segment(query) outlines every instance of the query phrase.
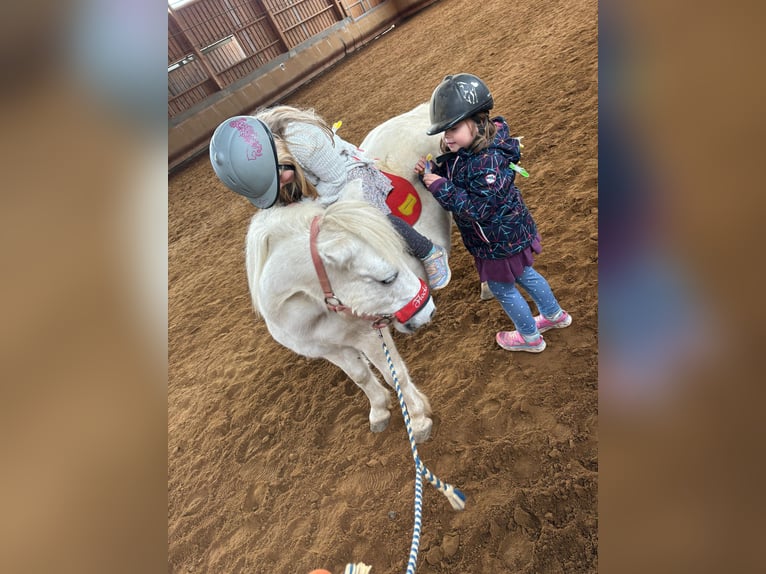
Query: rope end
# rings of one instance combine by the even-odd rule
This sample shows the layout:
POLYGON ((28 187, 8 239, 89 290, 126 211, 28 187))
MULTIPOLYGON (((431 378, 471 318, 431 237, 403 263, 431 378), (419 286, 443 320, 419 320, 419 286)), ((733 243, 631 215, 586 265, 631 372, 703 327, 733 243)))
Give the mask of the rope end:
POLYGON ((463 510, 465 507, 465 495, 459 490, 450 485, 444 493, 454 510, 463 510))
POLYGON ((369 574, 372 567, 361 562, 354 564, 347 564, 344 571, 344 574, 369 574))

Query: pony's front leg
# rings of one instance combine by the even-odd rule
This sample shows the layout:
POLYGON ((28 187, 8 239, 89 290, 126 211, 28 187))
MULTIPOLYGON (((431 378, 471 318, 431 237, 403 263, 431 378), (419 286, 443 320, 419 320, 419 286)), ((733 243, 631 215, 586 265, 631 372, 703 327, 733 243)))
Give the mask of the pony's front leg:
POLYGON ((430 403, 426 395, 420 391, 410 378, 407 368, 397 350, 388 328, 382 330, 383 341, 376 333, 371 344, 365 347, 365 353, 367 357, 383 375, 386 381, 392 388, 396 388, 388 361, 383 348, 382 341, 384 342, 389 353, 410 418, 415 443, 425 442, 430 436, 432 424, 430 403))
POLYGON ((380 382, 372 371, 366 358, 360 355, 359 351, 350 347, 344 347, 326 353, 324 357, 343 370, 366 395, 370 404, 369 423, 372 432, 381 432, 387 428, 390 418, 390 393, 380 382))

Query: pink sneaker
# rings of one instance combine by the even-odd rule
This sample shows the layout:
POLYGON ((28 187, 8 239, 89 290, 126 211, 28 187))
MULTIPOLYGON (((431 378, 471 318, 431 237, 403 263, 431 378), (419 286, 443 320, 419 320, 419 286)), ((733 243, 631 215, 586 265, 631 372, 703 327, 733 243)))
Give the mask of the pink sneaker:
POLYGON ((554 321, 551 320, 543 316, 542 314, 535 317, 535 322, 539 332, 542 333, 551 329, 558 329, 568 327, 572 322, 572 318, 566 311, 562 311, 561 315, 554 321))
POLYGON ((546 342, 540 334, 537 339, 531 342, 527 342, 521 334, 517 331, 499 331, 496 336, 497 343, 503 348, 510 351, 523 351, 535 353, 542 352, 546 347, 546 342))

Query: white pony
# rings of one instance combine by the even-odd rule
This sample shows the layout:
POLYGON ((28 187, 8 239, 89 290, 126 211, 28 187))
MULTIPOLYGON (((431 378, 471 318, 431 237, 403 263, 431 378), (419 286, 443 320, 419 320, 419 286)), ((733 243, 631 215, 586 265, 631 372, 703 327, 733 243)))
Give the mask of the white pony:
MULTIPOLYGON (((253 305, 276 341, 303 356, 326 359, 341 368, 366 394, 370 403, 369 421, 372 432, 384 431, 390 420, 390 392, 381 384, 369 365, 375 366, 390 386, 394 384, 382 344, 387 346, 408 409, 415 442, 428 440, 432 426, 430 402, 410 379, 406 366, 397 351, 387 323, 404 333, 411 333, 429 322, 436 308, 424 282, 425 274, 421 261, 407 253, 404 243, 383 214, 375 208, 357 199, 362 191, 355 181, 347 187, 344 198, 324 209, 315 201, 258 211, 252 218, 246 238, 246 269, 253 305)), ((414 184, 423 203, 423 209, 416 228, 449 250, 451 218, 424 189, 411 169, 418 157, 438 153, 438 136, 424 136, 428 125, 428 110, 425 104, 412 111, 389 120, 371 132, 360 147, 371 157, 378 158, 382 170, 401 176, 414 184)))
POLYGON ((450 213, 443 209, 422 184, 412 168, 420 157, 437 156, 441 153, 439 148, 440 134, 428 136, 425 131, 430 127, 429 104, 423 103, 411 110, 388 120, 375 128, 365 137, 360 146, 367 156, 375 159, 379 168, 385 172, 394 174, 407 180, 412 184, 422 203, 422 215, 414 225, 415 229, 430 239, 436 244, 443 246, 449 254, 450 248, 452 219, 450 213))

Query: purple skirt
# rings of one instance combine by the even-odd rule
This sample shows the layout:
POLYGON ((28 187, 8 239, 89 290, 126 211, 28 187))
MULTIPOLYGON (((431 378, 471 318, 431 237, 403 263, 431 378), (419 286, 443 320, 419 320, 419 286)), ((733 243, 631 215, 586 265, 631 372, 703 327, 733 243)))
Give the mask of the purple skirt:
POLYGON ((542 250, 539 233, 531 244, 522 251, 504 259, 481 259, 474 257, 475 264, 481 281, 494 281, 506 283, 515 283, 517 278, 521 275, 526 267, 532 267, 534 263, 534 254, 539 254, 542 250))

